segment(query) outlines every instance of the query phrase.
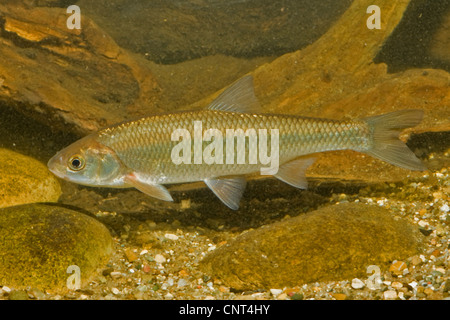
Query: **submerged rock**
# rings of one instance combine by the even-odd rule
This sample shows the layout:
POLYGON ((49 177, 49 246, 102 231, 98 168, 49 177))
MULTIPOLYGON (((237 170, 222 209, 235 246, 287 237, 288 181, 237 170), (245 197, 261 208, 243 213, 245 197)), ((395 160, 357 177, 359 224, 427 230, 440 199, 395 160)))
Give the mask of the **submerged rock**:
POLYGON ((113 245, 112 238, 107 228, 95 219, 81 213, 61 207, 41 204, 30 204, 0 209, 0 284, 16 289, 23 289, 29 286, 43 290, 58 291, 67 289, 67 279, 74 274, 73 270, 67 273, 68 267, 74 265, 79 267, 81 286, 87 283, 95 273, 96 269, 104 264, 112 252, 113 245))
POLYGON ((387 268, 393 260, 405 258, 414 255, 421 251, 423 237, 417 228, 402 220, 393 219, 391 212, 379 207, 360 204, 348 203, 328 207, 253 230, 242 234, 229 243, 215 250, 202 261, 201 266, 204 271, 213 277, 220 278, 225 284, 238 290, 281 288, 319 281, 342 280, 356 278, 364 279, 368 277, 367 266, 378 265, 382 270, 387 268))
POLYGON ((36 202, 56 202, 61 194, 61 189, 59 183, 54 175, 50 173, 44 164, 32 158, 7 149, 0 148, 0 208, 4 207, 36 202))

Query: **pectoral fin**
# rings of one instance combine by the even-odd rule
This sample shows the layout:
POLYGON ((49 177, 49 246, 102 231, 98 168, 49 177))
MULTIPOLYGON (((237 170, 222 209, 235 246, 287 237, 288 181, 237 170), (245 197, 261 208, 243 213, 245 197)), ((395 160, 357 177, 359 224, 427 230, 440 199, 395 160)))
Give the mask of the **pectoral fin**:
POLYGON ((133 173, 128 175, 124 178, 124 182, 134 187, 140 191, 148 195, 161 200, 168 201, 173 201, 173 199, 168 191, 163 185, 152 183, 145 179, 145 177, 133 173))
POLYGON ((246 186, 246 182, 245 178, 241 177, 235 177, 231 178, 218 178, 206 179, 204 180, 207 185, 223 203, 233 210, 237 210, 239 207, 239 203, 246 186))
POLYGON ((275 177, 282 181, 291 185, 295 187, 303 189, 307 189, 307 182, 306 178, 305 173, 307 169, 316 159, 309 157, 303 157, 291 161, 284 164, 280 167, 275 177))

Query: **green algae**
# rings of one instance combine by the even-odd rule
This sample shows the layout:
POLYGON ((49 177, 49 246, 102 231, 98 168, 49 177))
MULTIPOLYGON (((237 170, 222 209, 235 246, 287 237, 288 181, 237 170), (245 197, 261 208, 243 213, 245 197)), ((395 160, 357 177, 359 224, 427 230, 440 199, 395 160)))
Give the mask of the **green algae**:
POLYGON ((82 284, 86 284, 95 273, 96 269, 104 264, 112 253, 113 245, 111 235, 105 226, 93 218, 81 213, 61 207, 41 204, 29 204, 0 209, 0 284, 17 289, 24 288, 28 286, 44 290, 65 290, 67 281, 71 274, 67 273, 67 268, 72 265, 80 267, 80 279, 82 284))
POLYGON ((10 206, 28 203, 39 202, 56 202, 61 194, 61 189, 59 183, 54 175, 50 173, 45 165, 38 161, 32 158, 7 149, 0 148, 0 208, 10 206))

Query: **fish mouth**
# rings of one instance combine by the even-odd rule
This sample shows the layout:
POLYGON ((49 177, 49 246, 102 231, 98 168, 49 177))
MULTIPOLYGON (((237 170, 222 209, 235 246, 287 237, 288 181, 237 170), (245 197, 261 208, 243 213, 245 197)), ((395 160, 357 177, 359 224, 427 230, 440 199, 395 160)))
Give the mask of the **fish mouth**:
POLYGON ((58 177, 63 179, 65 178, 65 174, 64 176, 61 163, 62 161, 62 157, 59 153, 54 156, 48 161, 47 166, 48 170, 58 177))

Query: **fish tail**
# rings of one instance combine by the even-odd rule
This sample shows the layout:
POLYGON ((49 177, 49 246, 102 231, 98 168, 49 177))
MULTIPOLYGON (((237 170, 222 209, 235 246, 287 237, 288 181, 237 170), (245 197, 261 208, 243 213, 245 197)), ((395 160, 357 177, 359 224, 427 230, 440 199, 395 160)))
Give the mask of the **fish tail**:
POLYGON ((410 109, 397 111, 364 119, 369 126, 371 134, 371 147, 365 153, 400 167, 411 170, 424 170, 428 169, 424 165, 408 147, 399 138, 400 131, 403 129, 416 126, 420 123, 423 117, 423 110, 410 109))

